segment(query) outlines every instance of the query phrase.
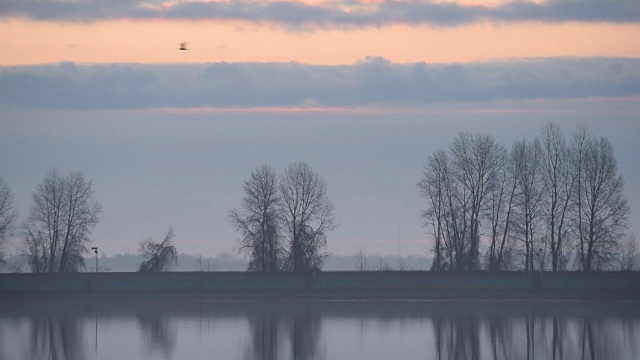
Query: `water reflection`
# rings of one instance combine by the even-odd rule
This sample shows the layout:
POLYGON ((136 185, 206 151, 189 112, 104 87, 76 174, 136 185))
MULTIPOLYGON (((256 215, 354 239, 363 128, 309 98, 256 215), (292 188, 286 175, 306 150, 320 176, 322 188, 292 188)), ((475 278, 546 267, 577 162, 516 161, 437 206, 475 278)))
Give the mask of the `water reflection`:
POLYGON ((635 332, 639 326, 637 320, 621 319, 582 318, 584 319, 549 317, 537 315, 517 319, 501 318, 478 319, 474 318, 459 319, 433 318, 436 358, 440 360, 485 359, 551 359, 555 360, 586 359, 631 359, 638 355, 638 348, 635 332), (481 345, 486 343, 486 349, 481 345))
POLYGON ((389 354, 407 358, 425 358, 443 360, 551 359, 555 360, 592 359, 628 360, 640 358, 640 303, 562 303, 540 302, 536 303, 410 302, 325 302, 321 301, 261 302, 210 302, 198 300, 160 301, 42 301, 0 302, 0 359, 44 359, 59 360, 116 358, 121 359, 164 358, 168 359, 197 358, 237 358, 266 360, 281 359, 319 359, 348 358, 372 360, 389 358, 389 354))
POLYGON ((174 320, 161 314, 155 314, 151 315, 145 315, 138 318, 146 349, 150 355, 157 353, 163 354, 165 358, 170 359, 172 356, 177 340, 177 328, 174 320))
POLYGON ((319 343, 321 328, 320 316, 313 308, 312 303, 308 303, 301 309, 297 309, 291 314, 267 314, 249 315, 248 320, 251 336, 251 341, 248 345, 245 354, 245 359, 270 360, 286 358, 301 360, 324 358, 323 352, 319 350, 319 343))
POLYGON ((81 326, 80 321, 77 317, 38 317, 30 319, 30 343, 29 354, 32 359, 49 359, 53 360, 62 359, 66 359, 70 360, 86 358, 86 352, 84 348, 84 343, 83 330, 81 326))
POLYGON ((479 335, 480 324, 476 319, 457 319, 449 321, 441 319, 434 319, 433 323, 435 328, 436 346, 436 352, 438 359, 467 359, 471 360, 478 359, 480 354, 479 335))
POLYGON ((245 359, 252 359, 271 360, 278 359, 278 347, 283 330, 283 325, 278 317, 268 315, 264 315, 249 320, 249 325, 251 333, 251 342, 247 347, 245 355, 245 359))

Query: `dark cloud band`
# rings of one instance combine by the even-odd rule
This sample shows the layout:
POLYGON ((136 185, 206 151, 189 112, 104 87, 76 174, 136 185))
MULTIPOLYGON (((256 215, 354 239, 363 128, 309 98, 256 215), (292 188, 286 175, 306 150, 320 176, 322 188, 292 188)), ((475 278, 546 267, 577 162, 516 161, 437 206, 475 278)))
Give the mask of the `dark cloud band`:
POLYGON ((133 65, 125 64, 80 66, 72 63, 17 67, 0 67, 0 108, 11 109, 131 109, 211 107, 292 107, 310 104, 333 107, 371 105, 412 105, 510 99, 546 99, 596 97, 616 97, 640 95, 640 59, 618 58, 554 58, 461 64, 433 65, 424 63, 396 64, 381 58, 372 57, 353 65, 325 66, 290 63, 229 63, 162 65, 133 65))
POLYGON ((351 0, 339 3, 333 2, 326 4, 305 4, 292 1, 265 2, 261 1, 181 2, 171 6, 162 6, 162 1, 126 0, 97 0, 75 1, 45 0, 0 0, 0 18, 23 17, 39 20, 71 22, 81 22, 123 18, 144 19, 223 20, 278 23, 290 28, 306 28, 380 26, 400 23, 413 25, 428 24, 440 26, 457 26, 484 20, 503 22, 535 21, 540 22, 595 22, 640 23, 640 2, 636 0, 549 0, 545 2, 517 1, 494 7, 482 6, 465 6, 453 3, 436 3, 417 1, 384 0, 380 3, 366 4, 351 0))

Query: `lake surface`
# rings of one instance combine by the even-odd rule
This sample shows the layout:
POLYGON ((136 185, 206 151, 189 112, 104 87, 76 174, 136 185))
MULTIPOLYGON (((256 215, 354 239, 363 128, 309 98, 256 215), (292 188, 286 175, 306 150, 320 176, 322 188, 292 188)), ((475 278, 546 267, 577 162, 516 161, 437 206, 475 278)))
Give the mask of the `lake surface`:
POLYGON ((0 359, 294 359, 478 359, 588 359, 631 360, 640 359, 640 302, 540 301, 535 302, 489 301, 212 301, 194 299, 160 300, 137 299, 133 300, 0 300, 0 359))

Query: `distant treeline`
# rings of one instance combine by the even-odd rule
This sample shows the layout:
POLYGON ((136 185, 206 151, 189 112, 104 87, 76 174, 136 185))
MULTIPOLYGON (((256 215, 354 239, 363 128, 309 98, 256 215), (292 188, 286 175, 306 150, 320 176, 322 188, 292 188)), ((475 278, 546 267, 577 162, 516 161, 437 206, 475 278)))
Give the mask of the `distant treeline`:
MULTIPOLYGON (((205 257, 197 255, 183 254, 177 255, 177 262, 171 271, 246 271, 248 264, 248 260, 228 252, 224 252, 212 257, 205 257)), ((378 271, 391 270, 428 270, 433 260, 429 257, 411 255, 405 256, 372 254, 366 257, 366 264, 362 270, 378 271)), ((141 263, 146 259, 143 255, 126 253, 108 256, 103 254, 98 257, 99 272, 133 272, 138 271, 141 263)), ((360 270, 359 263, 359 254, 347 255, 327 254, 323 270, 336 271, 347 271, 360 270)), ((6 266, 0 269, 0 273, 22 273, 31 272, 24 255, 11 255, 6 258, 6 266)), ((91 272, 95 270, 95 257, 88 257, 84 259, 87 266, 83 271, 91 272)))

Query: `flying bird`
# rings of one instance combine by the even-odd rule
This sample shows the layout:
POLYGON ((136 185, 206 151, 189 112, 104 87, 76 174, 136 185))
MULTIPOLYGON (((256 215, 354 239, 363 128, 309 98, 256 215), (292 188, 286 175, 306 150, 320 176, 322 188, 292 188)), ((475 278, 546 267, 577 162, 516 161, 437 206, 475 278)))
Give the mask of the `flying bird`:
POLYGON ((180 50, 182 51, 187 50, 187 43, 185 42, 184 42, 180 43, 179 51, 180 50))

